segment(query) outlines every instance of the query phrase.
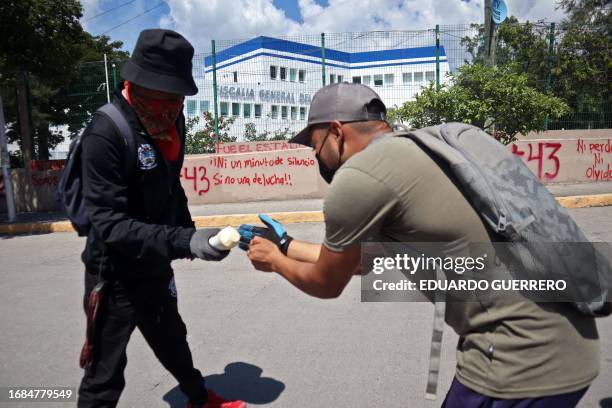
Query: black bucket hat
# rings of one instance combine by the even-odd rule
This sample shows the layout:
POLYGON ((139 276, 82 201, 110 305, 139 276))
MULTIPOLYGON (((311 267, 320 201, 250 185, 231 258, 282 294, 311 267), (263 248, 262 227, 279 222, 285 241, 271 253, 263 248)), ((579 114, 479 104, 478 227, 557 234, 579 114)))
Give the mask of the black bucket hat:
POLYGON ((135 84, 149 89, 183 95, 195 95, 198 91, 192 75, 192 60, 194 52, 193 46, 181 35, 171 30, 159 29, 149 29, 141 32, 129 61, 122 67, 121 74, 123 78, 135 84))

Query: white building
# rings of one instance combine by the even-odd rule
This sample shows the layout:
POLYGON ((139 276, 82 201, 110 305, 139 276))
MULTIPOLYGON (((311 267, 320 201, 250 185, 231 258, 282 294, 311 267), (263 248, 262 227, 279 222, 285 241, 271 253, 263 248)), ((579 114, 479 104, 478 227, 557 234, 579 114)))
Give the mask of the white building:
MULTIPOLYGON (((345 81, 365 84, 373 88, 381 97, 388 107, 399 106, 411 99, 424 86, 436 79, 436 47, 398 48, 360 52, 347 52, 326 48, 323 63, 322 48, 317 46, 268 37, 258 37, 221 51, 216 54, 218 97, 218 115, 235 118, 229 133, 242 139, 246 123, 254 123, 258 133, 288 129, 288 133, 296 132, 305 126, 311 97, 323 84, 322 71, 325 66, 325 84, 345 81)), ((212 57, 208 56, 202 61, 194 61, 194 72, 199 91, 197 95, 185 98, 185 117, 193 117, 207 111, 213 113, 213 90, 212 57)), ((449 66, 444 47, 439 48, 440 83, 444 83, 449 66)))

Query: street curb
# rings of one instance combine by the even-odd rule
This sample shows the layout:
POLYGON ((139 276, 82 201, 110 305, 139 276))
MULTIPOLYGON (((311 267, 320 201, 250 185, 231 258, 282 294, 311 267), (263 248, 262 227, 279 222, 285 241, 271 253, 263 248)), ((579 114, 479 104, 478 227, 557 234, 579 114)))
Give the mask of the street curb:
POLYGON ((607 194, 584 195, 571 196, 561 197, 556 197, 557 201, 565 208, 570 209, 595 207, 608 206, 612 205, 612 194, 606 193, 607 194))
MULTIPOLYGON (((20 234, 68 232, 74 232, 70 221, 59 221, 57 222, 23 223, 9 224, 0 224, 0 234, 20 234)), ((214 227, 237 226, 244 223, 260 223, 257 214, 229 214, 227 215, 197 216, 192 217, 197 227, 214 227)), ((556 200, 565 208, 570 209, 596 207, 607 206, 612 206, 612 193, 610 194, 584 195, 576 196, 556 197, 556 200)), ((324 222, 323 211, 299 211, 297 212, 282 212, 268 213, 268 215, 283 224, 324 222)))

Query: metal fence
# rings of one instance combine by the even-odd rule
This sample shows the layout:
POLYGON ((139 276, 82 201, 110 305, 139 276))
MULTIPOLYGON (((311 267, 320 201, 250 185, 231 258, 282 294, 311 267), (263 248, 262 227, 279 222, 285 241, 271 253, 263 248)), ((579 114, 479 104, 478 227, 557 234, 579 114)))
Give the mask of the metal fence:
MULTIPOLYGON (((411 99, 430 83, 444 85, 450 80, 448 75, 462 65, 481 58, 484 45, 483 28, 479 24, 432 27, 428 30, 321 34, 295 37, 260 37, 230 41, 214 40, 210 49, 196 54, 193 60, 193 72, 199 91, 197 95, 186 98, 184 112, 193 125, 192 131, 205 130, 224 136, 226 140, 287 139, 305 125, 312 96, 323 85, 338 82, 356 82, 368 85, 377 91, 388 107, 400 106, 411 99), (221 131, 214 129, 219 121, 225 123, 221 131)), ((81 65, 77 82, 70 85, 66 91, 65 109, 68 113, 68 123, 54 127, 67 136, 77 134, 97 107, 106 102, 109 91, 122 81, 120 68, 124 61, 103 61, 81 65)), ((541 24, 524 25, 516 24, 514 28, 527 27, 533 46, 541 51, 525 70, 531 77, 532 85, 544 92, 561 95, 564 87, 572 78, 558 76, 558 44, 564 33, 554 26, 541 24)), ((568 100, 571 112, 564 117, 546 124, 549 129, 592 128, 608 128, 612 126, 609 85, 601 100, 582 101, 578 96, 568 100)), ((513 54, 510 45, 498 40, 496 62, 502 64, 513 61, 523 63, 520 55, 513 54)), ((65 142, 57 146, 51 158, 61 158, 69 145, 65 142)))

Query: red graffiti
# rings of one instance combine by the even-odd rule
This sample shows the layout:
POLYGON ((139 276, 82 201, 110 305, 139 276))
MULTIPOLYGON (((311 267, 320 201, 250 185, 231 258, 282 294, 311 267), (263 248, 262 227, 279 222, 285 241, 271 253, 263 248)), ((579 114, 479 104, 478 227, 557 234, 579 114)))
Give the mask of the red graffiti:
POLYGON ((201 166, 184 167, 181 172, 185 189, 202 195, 213 189, 222 186, 236 186, 249 188, 254 187, 285 186, 289 187, 294 186, 294 175, 302 173, 303 169, 309 169, 317 165, 316 160, 308 154, 301 158, 299 154, 293 155, 270 153, 272 154, 246 155, 217 155, 206 158, 205 165, 201 166))
POLYGON ((310 158, 302 159, 295 157, 291 156, 293 157, 288 157, 287 164, 290 166, 308 167, 315 166, 316 163, 314 159, 310 158))
POLYGON ((59 177, 56 175, 50 175, 41 177, 35 176, 37 175, 32 175, 32 185, 36 187, 47 186, 57 186, 59 182, 59 177))
POLYGON ((288 150, 305 148, 305 146, 299 144, 291 143, 284 141, 268 141, 264 142, 249 142, 227 143, 220 143, 216 144, 216 153, 227 154, 245 153, 260 152, 280 150, 288 150))
POLYGON ((269 175, 256 173, 252 176, 241 176, 235 177, 227 175, 223 175, 219 173, 215 173, 213 176, 213 182, 214 186, 227 185, 241 185, 252 186, 256 185, 267 186, 275 186, 279 185, 288 186, 293 186, 291 174, 285 173, 276 173, 269 175))
POLYGON ((191 169, 191 174, 189 174, 189 168, 185 166, 182 170, 180 174, 180 178, 193 181, 193 191, 200 195, 207 193, 210 189, 210 180, 206 177, 207 170, 205 166, 192 166, 191 169))
POLYGON ((605 168, 600 168, 595 164, 591 165, 585 172, 586 177, 592 180, 597 181, 612 181, 612 168, 609 162, 605 168))
POLYGON ((32 160, 31 165, 32 171, 40 171, 51 170, 58 171, 63 169, 65 165, 66 160, 32 160))
POLYGON ((300 158, 293 156, 286 158, 279 156, 272 156, 260 158, 245 158, 233 159, 220 156, 216 156, 211 158, 209 162, 211 166, 221 169, 267 168, 280 166, 303 167, 310 167, 315 166, 316 163, 314 159, 310 158, 300 158))
POLYGON ((612 170, 610 160, 611 155, 612 157, 612 142, 609 138, 604 144, 599 142, 595 143, 591 142, 587 144, 584 140, 578 138, 576 146, 576 152, 579 154, 588 154, 592 155, 592 163, 585 171, 585 176, 589 179, 595 181, 612 181, 612 170))
POLYGON ((527 162, 537 161, 538 170, 537 174, 540 179, 544 178, 550 180, 554 179, 558 175, 561 165, 560 161, 556 154, 562 146, 562 144, 557 142, 537 142, 537 154, 534 155, 534 143, 528 143, 529 152, 527 158, 525 158, 526 151, 521 151, 516 144, 512 144, 512 153, 520 157, 527 162), (543 169, 545 162, 552 162, 553 172, 546 171, 543 175, 543 169), (545 156, 545 151, 548 154, 545 156))

